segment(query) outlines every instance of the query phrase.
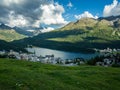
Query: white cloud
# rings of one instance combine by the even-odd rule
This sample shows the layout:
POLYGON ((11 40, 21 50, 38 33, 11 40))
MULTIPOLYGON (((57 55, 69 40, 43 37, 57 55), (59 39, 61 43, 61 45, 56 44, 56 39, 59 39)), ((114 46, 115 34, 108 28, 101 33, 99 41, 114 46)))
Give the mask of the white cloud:
POLYGON ((40 20, 36 20, 32 25, 32 27, 34 27, 39 28, 40 26, 41 21, 40 20))
POLYGON ((1 0, 3 5, 10 6, 8 5, 15 4, 20 4, 25 0, 1 0))
POLYGON ((87 11, 86 11, 82 14, 78 15, 74 15, 76 19, 87 18, 92 18, 97 19, 98 17, 99 16, 94 16, 90 13, 87 11))
POLYGON ((41 5, 41 8, 43 11, 42 15, 40 19, 42 23, 49 25, 53 24, 54 25, 60 25, 67 24, 67 21, 65 21, 62 15, 65 11, 62 5, 60 5, 57 3, 53 4, 45 5, 41 5))
POLYGON ((14 11, 11 11, 9 15, 8 25, 12 26, 12 27, 16 26, 20 27, 24 27, 28 25, 28 21, 23 17, 25 16, 20 15, 16 15, 14 11))
POLYGON ((41 23, 42 24, 52 25, 50 24, 59 25, 63 25, 67 24, 67 20, 66 22, 63 16, 63 14, 65 11, 63 6, 59 4, 54 2, 54 0, 0 0, 0 22, 6 24, 10 26, 27 27, 40 27, 41 23))
POLYGON ((69 8, 73 7, 73 5, 70 1, 67 5, 68 8, 69 6, 69 8))
POLYGON ((44 33, 45 32, 49 32, 54 30, 54 28, 50 27, 46 27, 48 28, 44 28, 44 29, 40 31, 44 33))
POLYGON ((120 2, 119 4, 118 0, 113 0, 113 3, 109 5, 106 5, 104 8, 103 15, 104 17, 111 16, 115 16, 120 15, 120 2))
POLYGON ((34 32, 36 30, 26 30, 29 32, 34 32))

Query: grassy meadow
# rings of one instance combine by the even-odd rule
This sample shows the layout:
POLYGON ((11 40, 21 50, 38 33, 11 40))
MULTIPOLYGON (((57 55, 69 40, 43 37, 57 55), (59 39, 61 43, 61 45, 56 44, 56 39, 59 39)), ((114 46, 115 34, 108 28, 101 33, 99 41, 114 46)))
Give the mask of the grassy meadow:
POLYGON ((22 61, 6 59, 0 59, 0 90, 120 90, 120 68, 115 68, 111 67, 105 68, 107 67, 89 66, 85 65, 70 67, 56 65, 42 64, 38 62, 34 62, 22 61))

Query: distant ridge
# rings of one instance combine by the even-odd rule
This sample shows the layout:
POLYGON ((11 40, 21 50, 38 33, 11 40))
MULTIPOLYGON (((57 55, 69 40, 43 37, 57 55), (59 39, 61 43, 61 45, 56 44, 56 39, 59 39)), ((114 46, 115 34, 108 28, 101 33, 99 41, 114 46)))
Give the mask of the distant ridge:
POLYGON ((16 30, 2 23, 0 26, 0 40, 4 40, 9 42, 12 41, 22 39, 26 37, 26 36, 19 33, 15 31, 16 30))
POLYGON ((13 29, 12 28, 2 23, 0 25, 0 30, 5 30, 3 29, 9 30, 13 29))
POLYGON ((110 21, 117 20, 115 19, 120 19, 120 15, 116 16, 103 17, 98 18, 98 20, 100 20, 104 19, 110 21))

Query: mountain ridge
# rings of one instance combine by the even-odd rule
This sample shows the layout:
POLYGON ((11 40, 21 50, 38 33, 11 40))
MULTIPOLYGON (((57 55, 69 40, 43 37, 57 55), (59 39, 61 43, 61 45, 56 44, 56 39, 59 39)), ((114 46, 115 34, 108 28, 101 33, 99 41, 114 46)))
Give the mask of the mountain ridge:
POLYGON ((116 20, 116 17, 115 20, 117 21, 114 21, 114 19, 112 22, 105 19, 98 20, 100 19, 98 19, 84 18, 75 22, 72 22, 61 28, 53 31, 44 33, 40 33, 39 35, 32 37, 27 38, 20 40, 11 42, 11 44, 21 48, 24 48, 28 46, 26 45, 31 45, 39 47, 54 49, 59 50, 75 52, 94 52, 94 49, 104 49, 108 47, 111 48, 120 48, 120 34, 119 23, 119 19, 116 20), (116 24, 115 22, 116 22, 118 23, 116 24), (117 24, 119 25, 117 26, 114 25, 118 25, 117 24), (22 46, 19 46, 20 45, 22 46))
POLYGON ((0 26, 0 40, 4 40, 8 42, 10 42, 16 40, 22 39, 26 37, 26 36, 17 32, 16 31, 15 29, 2 23, 0 26))

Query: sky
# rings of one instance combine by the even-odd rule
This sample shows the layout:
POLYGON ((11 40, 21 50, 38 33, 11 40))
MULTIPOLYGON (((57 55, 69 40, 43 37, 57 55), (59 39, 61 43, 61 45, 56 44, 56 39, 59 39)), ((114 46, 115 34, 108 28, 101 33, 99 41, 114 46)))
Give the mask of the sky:
POLYGON ((97 18, 102 17, 115 16, 120 15, 120 0, 0 0, 0 23, 3 23, 8 25, 12 27, 17 26, 17 27, 26 28, 24 27, 33 28, 39 28, 43 26, 48 27, 48 30, 53 30, 54 28, 58 28, 63 26, 69 23, 69 22, 78 20, 85 17, 97 19, 97 18))

